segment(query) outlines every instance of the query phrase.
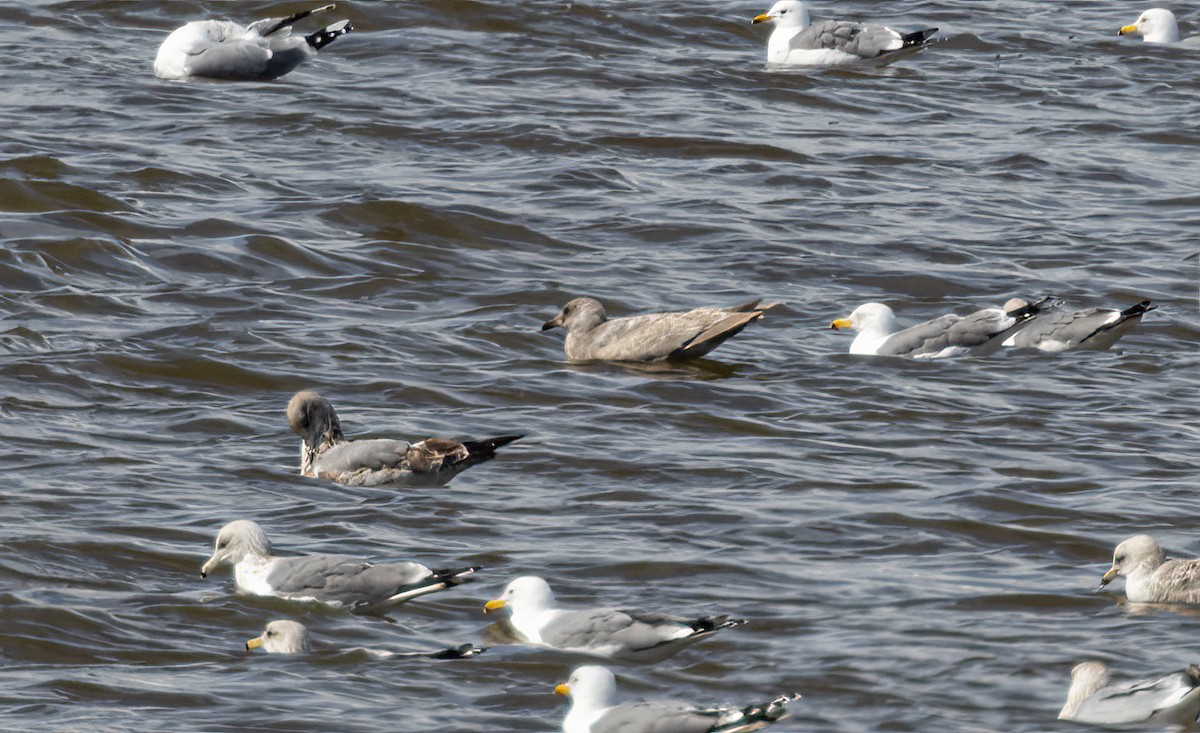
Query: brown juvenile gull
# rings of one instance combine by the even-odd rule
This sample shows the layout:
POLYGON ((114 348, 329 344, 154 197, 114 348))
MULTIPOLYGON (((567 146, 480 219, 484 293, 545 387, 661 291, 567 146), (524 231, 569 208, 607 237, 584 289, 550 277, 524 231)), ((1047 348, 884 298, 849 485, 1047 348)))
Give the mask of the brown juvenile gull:
POLYGON ((1200 712, 1200 667, 1191 664, 1187 669, 1158 677, 1114 684, 1110 684, 1110 671, 1100 662, 1090 661, 1077 664, 1071 671, 1072 680, 1067 700, 1057 718, 1094 725, 1115 726, 1141 723, 1174 724, 1186 725, 1194 722, 1200 712))
POLYGON ((415 562, 378 564, 346 556, 314 555, 299 557, 276 557, 271 555, 270 543, 259 524, 249 520, 236 520, 225 525, 218 534, 212 556, 202 565, 201 576, 206 577, 215 567, 226 564, 232 565, 238 591, 250 595, 272 596, 299 601, 315 601, 361 613, 380 613, 419 596, 443 590, 467 582, 480 566, 434 570, 415 562))
POLYGON ((859 306, 847 317, 834 320, 829 327, 835 330, 852 328, 858 332, 848 351, 852 354, 895 356, 918 359, 936 359, 962 355, 986 355, 997 351, 1005 339, 1023 326, 1025 322, 1055 299, 1045 298, 1033 304, 1009 302, 1004 308, 985 308, 963 317, 953 314, 947 314, 907 328, 899 325, 891 308, 881 303, 867 303, 859 306))
POLYGON ((883 25, 841 21, 822 21, 811 25, 808 7, 799 0, 780 0, 767 12, 753 18, 753 24, 774 22, 775 28, 768 42, 768 63, 807 66, 838 66, 854 64, 882 65, 921 49, 927 44, 938 29, 931 28, 904 34, 883 25))
POLYGON ((375 486, 387 484, 420 485, 442 485, 464 470, 494 458, 497 449, 524 436, 518 435, 501 436, 479 441, 458 441, 442 438, 428 438, 411 444, 402 440, 384 439, 346 440, 332 404, 314 391, 304 390, 293 396, 286 409, 290 430, 302 438, 300 472, 305 476, 326 479, 351 486, 375 486))
POLYGON ((235 80, 270 80, 286 74, 337 38, 354 30, 348 20, 341 20, 306 36, 291 36, 291 28, 296 22, 316 13, 333 9, 336 5, 330 4, 282 18, 269 18, 256 21, 245 26, 226 20, 210 20, 192 21, 173 31, 161 45, 154 64, 154 72, 159 78, 178 79, 193 77, 235 80))
MULTIPOLYGON (((1045 352, 1059 352, 1076 349, 1106 350, 1138 323, 1146 312, 1156 309, 1148 299, 1125 310, 1097 308, 1076 311, 1053 310, 1036 315, 1023 327, 1003 342, 1004 347, 1023 349, 1035 349, 1045 352)), ((1015 298, 1011 303, 1024 301, 1015 298)))
MULTIPOLYGON (((247 641, 244 646, 248 651, 259 648, 268 653, 290 654, 305 653, 311 651, 311 641, 309 631, 303 624, 290 620, 282 619, 269 622, 261 635, 247 641)), ((395 652, 383 650, 364 650, 373 657, 384 658, 400 657, 405 658, 464 659, 483 653, 487 649, 464 644, 432 652, 395 652)))
POLYGON ((1137 603, 1178 603, 1191 604, 1200 603, 1200 559, 1182 559, 1166 560, 1165 553, 1154 539, 1146 535, 1137 535, 1122 541, 1114 550, 1112 567, 1102 576, 1101 586, 1106 585, 1119 575, 1125 577, 1125 592, 1128 600, 1137 603))
POLYGON ((571 706, 562 726, 563 733, 749 733, 786 718, 788 704, 801 698, 799 694, 784 695, 765 703, 739 708, 703 708, 671 701, 657 701, 618 703, 615 676, 604 666, 583 666, 574 670, 567 682, 556 686, 555 693, 570 696, 571 706))
POLYGON ((688 359, 704 356, 728 339, 739 333, 751 322, 763 318, 764 313, 779 303, 759 306, 761 298, 732 308, 704 307, 685 312, 654 313, 608 320, 603 304, 594 298, 583 297, 570 300, 556 316, 542 325, 543 331, 561 326, 567 329, 565 351, 568 361, 575 363, 597 361, 645 362, 688 359))
POLYGON ((570 652, 642 662, 656 662, 671 656, 679 651, 724 629, 742 625, 746 621, 722 615, 690 619, 640 611, 605 608, 578 610, 556 609, 554 596, 547 582, 537 576, 524 576, 510 582, 499 598, 486 602, 485 613, 507 608, 511 613, 508 623, 523 643, 570 652))

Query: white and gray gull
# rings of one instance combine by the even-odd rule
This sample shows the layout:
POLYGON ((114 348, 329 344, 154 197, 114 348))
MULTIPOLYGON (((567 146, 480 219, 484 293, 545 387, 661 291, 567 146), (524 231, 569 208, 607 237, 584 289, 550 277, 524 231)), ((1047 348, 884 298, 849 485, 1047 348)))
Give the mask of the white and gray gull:
MULTIPOLYGON (((260 648, 271 654, 298 654, 311 652, 311 638, 307 627, 296 621, 282 619, 269 622, 261 635, 245 642, 245 649, 249 651, 260 648)), ((373 657, 382 658, 396 658, 467 659, 483 653, 487 650, 470 644, 464 644, 431 652, 395 652, 383 650, 364 650, 373 657)))
POLYGON ((740 708, 719 707, 711 708, 698 707, 672 701, 618 702, 615 676, 604 666, 584 666, 575 669, 567 682, 556 686, 555 693, 570 696, 571 706, 562 726, 563 733, 747 733, 758 730, 787 717, 787 705, 801 698, 799 694, 784 695, 767 702, 740 708))
POLYGON ((1071 670, 1071 683, 1067 700, 1057 718, 1093 725, 1106 726, 1120 726, 1144 723, 1190 725, 1195 722, 1200 711, 1200 667, 1193 665, 1184 670, 1153 678, 1112 684, 1109 669, 1100 662, 1091 661, 1078 664, 1071 670))
POLYGON ((160 46, 154 65, 155 76, 167 79, 179 79, 193 77, 234 80, 265 80, 274 79, 288 73, 335 39, 353 30, 349 20, 340 20, 306 36, 291 36, 292 25, 313 14, 334 9, 335 5, 330 4, 285 17, 261 19, 245 26, 226 20, 210 20, 192 21, 173 31, 160 46))
POLYGON ((1177 559, 1167 560, 1165 553, 1154 539, 1146 535, 1136 535, 1123 541, 1115 548, 1111 567, 1102 577, 1100 586, 1104 586, 1119 576, 1125 577, 1125 589, 1127 600, 1136 603, 1166 603, 1195 604, 1200 603, 1200 559, 1177 559))
POLYGON ((346 440, 332 404, 314 391, 304 389, 292 397, 286 410, 290 430, 302 438, 300 468, 301 475, 354 486, 376 486, 388 484, 415 485, 443 485, 463 470, 495 458, 497 449, 524 436, 518 435, 499 436, 479 441, 459 441, 442 438, 428 438, 410 444, 402 440, 386 439, 346 440))
POLYGON ((351 557, 331 555, 313 555, 297 557, 279 557, 271 555, 271 546, 261 527, 251 520, 236 520, 225 525, 218 533, 212 555, 201 567, 201 576, 206 577, 220 565, 232 565, 237 591, 250 595, 271 596, 297 601, 318 602, 360 613, 382 613, 414 598, 456 586, 471 580, 479 566, 433 570, 417 562, 404 562, 379 564, 351 557))
POLYGON ((753 18, 753 24, 770 22, 776 25, 769 40, 767 59, 770 64, 813 66, 839 66, 855 64, 883 65, 926 47, 938 29, 930 28, 909 33, 902 33, 882 25, 840 21, 822 21, 811 24, 808 7, 799 0, 780 0, 767 12, 753 18))
POLYGON ((1133 24, 1123 26, 1118 30, 1117 35, 1141 36, 1144 43, 1161 44, 1179 44, 1190 47, 1200 47, 1200 36, 1191 36, 1181 40, 1176 17, 1172 11, 1162 8, 1153 8, 1145 11, 1137 18, 1133 24))
POLYGON ((1013 335, 1004 340, 1003 346, 1020 349, 1035 349, 1045 352, 1060 352, 1070 350, 1101 350, 1109 348, 1140 321, 1144 314, 1155 309, 1148 299, 1124 310, 1096 308, 1075 311, 1065 310, 1052 310, 1038 314, 1013 335))
POLYGON ((532 645, 601 657, 642 662, 658 662, 724 629, 742 625, 746 621, 723 615, 694 618, 684 618, 640 611, 608 608, 569 610, 557 608, 553 593, 545 580, 535 576, 524 576, 510 582, 499 597, 485 603, 485 612, 511 611, 507 622, 520 641, 532 645))
POLYGON ((706 355, 725 341, 739 333, 751 322, 762 319, 765 312, 779 304, 773 303, 760 306, 760 299, 729 308, 703 307, 684 312, 668 312, 609 319, 603 305, 595 298, 581 297, 569 301, 555 317, 542 325, 543 331, 558 327, 566 327, 565 353, 570 362, 578 363, 595 361, 644 362, 691 359, 706 355))

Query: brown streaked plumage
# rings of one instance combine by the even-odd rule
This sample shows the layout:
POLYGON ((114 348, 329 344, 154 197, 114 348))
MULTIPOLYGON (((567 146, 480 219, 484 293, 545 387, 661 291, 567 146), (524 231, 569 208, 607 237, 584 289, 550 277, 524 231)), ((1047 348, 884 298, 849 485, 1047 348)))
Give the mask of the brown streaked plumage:
POLYGON ((1164 552, 1154 539, 1146 535, 1137 535, 1124 540, 1114 550, 1112 567, 1102 576, 1101 585, 1106 585, 1119 575, 1126 578, 1125 588, 1127 600, 1137 603, 1169 603, 1200 604, 1200 559, 1177 559, 1167 560, 1164 552))

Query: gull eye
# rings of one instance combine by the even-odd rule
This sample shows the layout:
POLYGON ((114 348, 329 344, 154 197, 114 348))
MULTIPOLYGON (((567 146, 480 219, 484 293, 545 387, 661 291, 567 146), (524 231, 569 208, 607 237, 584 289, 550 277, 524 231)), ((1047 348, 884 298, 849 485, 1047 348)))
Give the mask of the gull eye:
POLYGON ((1114 558, 1115 563, 1120 563, 1124 562, 1125 558, 1125 555, 1119 555, 1114 558))
POLYGON ((273 637, 276 633, 274 631, 268 630, 265 635, 269 638, 269 637, 273 637))
POLYGON ((786 14, 788 11, 785 9, 781 10, 780 11, 780 15, 786 14))

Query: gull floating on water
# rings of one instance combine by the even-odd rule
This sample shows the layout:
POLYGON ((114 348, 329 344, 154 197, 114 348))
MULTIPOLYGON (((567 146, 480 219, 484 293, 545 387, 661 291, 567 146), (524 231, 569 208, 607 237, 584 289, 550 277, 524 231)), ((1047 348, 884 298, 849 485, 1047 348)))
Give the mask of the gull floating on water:
MULTIPOLYGON (((245 642, 246 651, 261 648, 267 653, 290 654, 306 653, 311 650, 310 634, 307 628, 301 623, 286 619, 269 622, 261 635, 245 642)), ((373 656, 383 658, 402 657, 406 658, 461 659, 469 658, 484 653, 486 649, 467 644, 431 652, 400 652, 365 650, 373 656)))
POLYGON ((246 26, 223 20, 192 21, 173 31, 161 45, 154 64, 155 76, 168 79, 195 77, 237 80, 270 80, 286 74, 337 38, 353 30, 349 20, 341 20, 304 37, 291 35, 291 25, 313 14, 333 9, 336 5, 330 4, 282 18, 269 18, 256 21, 246 26))
POLYGON ((660 661, 724 629, 742 625, 746 621, 722 615, 689 619, 639 611, 605 608, 581 610, 556 609, 554 595, 546 581, 540 577, 524 576, 510 582, 499 598, 489 601, 484 608, 489 613, 505 609, 511 612, 508 622, 522 642, 564 651, 644 662, 660 661))
POLYGON ((608 319, 603 305, 595 298, 581 297, 569 301, 557 316, 543 324, 542 331, 561 326, 567 329, 565 351, 568 361, 577 363, 593 361, 646 362, 689 359, 703 356, 743 330, 750 323, 763 318, 765 312, 779 304, 775 303, 759 306, 760 298, 732 308, 704 307, 685 312, 666 312, 612 319, 608 319))
POLYGON ((1176 17, 1172 11, 1162 8, 1152 8, 1143 12, 1133 24, 1124 26, 1118 30, 1117 35, 1125 35, 1142 36, 1143 42, 1150 43, 1165 44, 1180 43, 1193 47, 1200 46, 1200 36, 1191 36, 1181 41, 1176 17))
POLYGON ((494 458, 497 449, 524 436, 518 435, 500 436, 484 440, 460 442, 442 438, 428 438, 411 444, 405 441, 388 439, 346 440, 332 404, 314 391, 299 391, 288 403, 287 414, 290 430, 302 438, 300 472, 305 476, 326 479, 352 486, 375 486, 387 484, 422 485, 442 485, 464 470, 494 458))
POLYGON ((741 708, 701 708, 670 701, 653 701, 618 704, 617 699, 616 680, 612 672, 604 666, 584 666, 575 669, 568 681, 555 687, 555 693, 570 696, 571 707, 563 723, 563 733, 746 733, 757 730, 786 717, 788 704, 801 698, 799 694, 784 695, 765 703, 741 708))
POLYGON ((1071 672, 1071 684, 1066 703, 1059 714, 1058 718, 1094 725, 1112 726, 1147 723, 1188 725, 1195 722, 1200 709, 1200 667, 1193 665, 1184 670, 1155 678, 1110 684, 1110 671, 1100 662, 1090 661, 1076 665, 1071 672))
POLYGON ((1200 559, 1179 559, 1167 560, 1164 552, 1154 539, 1146 535, 1137 535, 1122 541, 1114 550, 1112 567, 1102 576, 1101 586, 1105 586, 1118 576, 1125 576, 1125 592, 1128 600, 1137 603, 1174 603, 1193 604, 1200 603, 1200 559))
POLYGON ((1012 299, 1002 308, 988 308, 979 310, 965 317, 949 314, 938 317, 908 328, 901 328, 891 308, 881 303, 867 303, 859 306, 847 317, 834 320, 830 327, 836 330, 851 328, 858 332, 848 351, 852 354, 897 356, 918 359, 935 359, 967 354, 984 355, 996 351, 1007 338, 1054 299, 1045 298, 1031 305, 1020 299, 1012 299))
POLYGON ((868 63, 878 65, 888 63, 923 48, 938 29, 932 28, 904 34, 882 25, 837 21, 823 21, 811 24, 807 6, 799 0, 780 0, 767 12, 753 18, 753 23, 773 22, 775 26, 768 43, 768 62, 772 64, 831 66, 868 63))
POLYGON ((1030 319, 1026 325, 1003 342, 1003 346, 1023 349, 1036 349, 1046 352, 1058 352, 1076 349, 1108 349, 1139 322, 1145 313, 1156 308, 1147 300, 1124 310, 1097 308, 1075 311, 1057 310, 1041 313, 1030 319))
POLYGON ((218 534, 212 556, 202 565, 201 576, 205 577, 219 565, 232 565, 237 589, 246 594, 277 597, 299 601, 315 601, 361 613, 382 612, 419 596, 443 590, 469 581, 479 567, 434 570, 415 562, 378 564, 345 556, 317 555, 298 557, 278 557, 271 555, 270 543, 259 524, 249 520, 236 520, 225 525, 218 534))

